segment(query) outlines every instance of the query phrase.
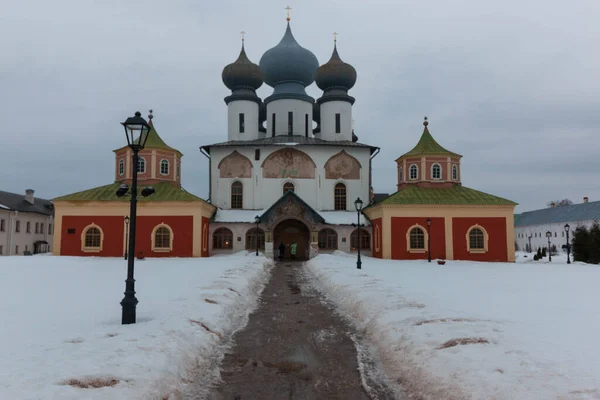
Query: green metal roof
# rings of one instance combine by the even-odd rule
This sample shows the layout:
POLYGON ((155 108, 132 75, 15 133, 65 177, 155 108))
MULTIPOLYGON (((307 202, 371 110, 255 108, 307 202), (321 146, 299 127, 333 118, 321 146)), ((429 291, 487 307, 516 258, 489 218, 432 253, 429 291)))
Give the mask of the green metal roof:
POLYGON ((417 185, 408 185, 377 204, 422 204, 459 205, 517 205, 517 203, 506 199, 482 192, 459 185, 443 188, 418 187, 417 185))
MULTIPOLYGON (((112 184, 98 187, 70 194, 53 199, 53 201, 114 201, 129 202, 130 196, 117 197, 116 192, 121 184, 117 182, 112 184)), ((206 201, 168 182, 162 182, 151 185, 155 190, 155 193, 148 197, 144 197, 138 194, 138 201, 143 202, 178 201, 206 201)), ((141 194, 141 189, 146 186, 141 184, 137 192, 141 194)))
POLYGON ((415 147, 411 150, 398 158, 402 158, 408 156, 435 155, 448 155, 458 157, 463 157, 456 153, 449 151, 436 142, 428 130, 427 126, 428 124, 426 120, 424 123, 425 127, 422 135, 419 141, 415 147))
MULTIPOLYGON (((167 150, 174 151, 180 154, 183 154, 178 150, 173 148, 167 145, 158 134, 153 125, 151 125, 151 129, 148 136, 144 149, 162 149, 167 150)), ((120 148, 113 151, 120 151, 124 146, 120 148)))

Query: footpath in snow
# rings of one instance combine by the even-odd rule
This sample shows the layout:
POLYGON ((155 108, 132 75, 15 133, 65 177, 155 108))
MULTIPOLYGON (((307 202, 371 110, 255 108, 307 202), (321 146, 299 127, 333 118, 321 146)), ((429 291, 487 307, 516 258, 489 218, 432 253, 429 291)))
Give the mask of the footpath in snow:
POLYGON ((126 275, 126 261, 120 259, 64 257, 0 257, 0 313, 2 320, 0 331, 0 399, 159 399, 163 398, 176 399, 189 382, 218 377, 218 364, 222 358, 221 341, 246 324, 248 315, 256 305, 259 294, 267 281, 272 262, 263 257, 244 252, 232 255, 198 259, 148 259, 136 262, 137 324, 121 325, 121 307, 126 275))
POLYGON ((487 263, 447 261, 445 265, 423 261, 398 261, 363 258, 362 270, 356 270, 355 256, 337 253, 333 255, 321 255, 306 263, 315 284, 362 332, 367 342, 377 350, 385 371, 392 380, 410 394, 433 399, 600 399, 600 267, 591 265, 567 264, 564 256, 553 257, 553 263, 533 263, 519 255, 518 263, 487 263))

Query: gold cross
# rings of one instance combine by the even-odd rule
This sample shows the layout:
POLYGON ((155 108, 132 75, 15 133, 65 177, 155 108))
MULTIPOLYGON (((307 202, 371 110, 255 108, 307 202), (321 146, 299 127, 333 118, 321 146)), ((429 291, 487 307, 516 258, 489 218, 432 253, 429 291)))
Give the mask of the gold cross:
POLYGON ((241 36, 243 42, 245 37, 246 32, 244 31, 239 32, 241 33, 241 36))
POLYGON ((287 16, 286 20, 289 21, 290 21, 290 10, 292 9, 289 5, 285 8, 287 11, 287 16))
POLYGON ((336 32, 333 33, 334 39, 334 43, 336 43, 337 39, 337 37, 338 33, 336 32))

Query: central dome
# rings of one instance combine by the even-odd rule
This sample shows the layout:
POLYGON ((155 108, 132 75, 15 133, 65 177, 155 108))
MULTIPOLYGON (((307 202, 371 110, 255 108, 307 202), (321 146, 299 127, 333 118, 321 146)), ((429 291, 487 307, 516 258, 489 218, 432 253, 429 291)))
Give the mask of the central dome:
POLYGON ((269 86, 274 87, 279 84, 284 83, 298 83, 305 87, 310 85, 314 80, 315 72, 319 66, 318 60, 313 53, 299 45, 292 34, 289 23, 288 24, 285 34, 281 41, 274 47, 266 51, 260 60, 259 65, 264 75, 264 80, 269 86))

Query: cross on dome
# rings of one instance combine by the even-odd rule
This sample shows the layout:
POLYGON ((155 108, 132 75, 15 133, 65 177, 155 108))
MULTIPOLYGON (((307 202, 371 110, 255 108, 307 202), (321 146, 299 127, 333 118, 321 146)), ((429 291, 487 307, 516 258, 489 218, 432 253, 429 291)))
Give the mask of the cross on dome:
POLYGON ((286 20, 289 21, 290 21, 291 17, 290 19, 290 12, 292 8, 289 5, 285 8, 287 12, 287 15, 286 20))
POLYGON ((240 32, 242 41, 243 43, 245 39, 245 36, 246 32, 244 31, 242 31, 240 32))

